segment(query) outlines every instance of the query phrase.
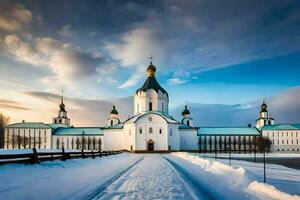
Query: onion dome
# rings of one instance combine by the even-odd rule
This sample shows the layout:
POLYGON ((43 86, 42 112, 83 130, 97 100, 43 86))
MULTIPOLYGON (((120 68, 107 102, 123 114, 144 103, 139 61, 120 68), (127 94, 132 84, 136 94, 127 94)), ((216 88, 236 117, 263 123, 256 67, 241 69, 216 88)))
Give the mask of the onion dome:
POLYGON ((183 110, 182 115, 189 115, 190 113, 190 112, 187 107, 187 105, 185 105, 185 109, 183 110))
POLYGON ((118 115, 118 111, 116 109, 114 104, 112 111, 111 109, 111 114, 113 114, 118 115))
POLYGON ((262 105, 261 106, 261 112, 267 112, 267 104, 263 101, 262 105))
POLYGON ((156 91, 158 94, 158 91, 160 91, 168 96, 168 94, 166 90, 162 88, 158 82, 155 77, 156 68, 151 62, 149 66, 147 67, 147 71, 148 77, 142 87, 137 90, 136 93, 141 92, 141 91, 145 92, 150 89, 152 89, 156 91))
POLYGON ((152 61, 149 66, 147 68, 148 77, 154 77, 155 71, 156 73, 156 68, 152 63, 152 61))

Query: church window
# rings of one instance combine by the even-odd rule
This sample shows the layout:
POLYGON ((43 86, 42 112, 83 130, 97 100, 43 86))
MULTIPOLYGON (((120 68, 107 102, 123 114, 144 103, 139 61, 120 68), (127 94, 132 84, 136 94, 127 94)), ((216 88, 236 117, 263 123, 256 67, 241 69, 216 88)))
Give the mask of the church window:
POLYGON ((170 136, 172 136, 172 129, 170 129, 170 136))
POLYGON ((159 134, 162 134, 162 129, 160 128, 159 130, 159 134))
POLYGON ((113 124, 113 120, 109 121, 111 122, 111 127, 113 124))
POLYGON ((162 101, 162 112, 164 112, 164 103, 162 101))
POLYGON ((150 102, 149 105, 149 111, 152 111, 152 102, 150 102))
POLYGON ((142 128, 139 128, 139 133, 142 134, 142 128))
POLYGON ((62 123, 62 121, 63 120, 59 119, 59 123, 62 123))
POLYGON ((190 126, 190 122, 191 121, 187 120, 187 126, 190 126))
POLYGON ((149 133, 152 134, 153 132, 153 128, 151 126, 149 129, 149 133))
POLYGON ((55 123, 57 123, 57 120, 55 118, 55 123))
POLYGON ((270 121, 269 119, 268 124, 271 125, 271 120, 270 121))

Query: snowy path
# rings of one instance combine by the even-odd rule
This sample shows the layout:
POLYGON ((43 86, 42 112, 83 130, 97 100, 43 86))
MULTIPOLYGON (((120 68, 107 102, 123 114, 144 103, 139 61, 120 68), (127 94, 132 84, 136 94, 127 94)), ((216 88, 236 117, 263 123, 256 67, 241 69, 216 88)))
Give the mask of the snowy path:
POLYGON ((170 163, 166 161, 162 155, 157 154, 151 155, 145 155, 143 160, 114 182, 94 199, 161 199, 206 199, 203 194, 199 194, 198 190, 188 181, 184 180, 182 176, 175 169, 170 163))

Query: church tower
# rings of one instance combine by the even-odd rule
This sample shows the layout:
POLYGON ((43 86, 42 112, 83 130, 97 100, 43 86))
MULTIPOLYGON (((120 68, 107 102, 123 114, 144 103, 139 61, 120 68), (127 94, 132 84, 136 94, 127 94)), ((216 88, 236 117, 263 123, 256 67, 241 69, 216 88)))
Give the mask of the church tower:
POLYGON ((109 127, 107 126, 112 126, 120 123, 118 112, 116 109, 115 105, 113 105, 113 109, 111 110, 110 117, 107 121, 107 122, 106 126, 109 127))
POLYGON ((182 117, 183 117, 181 122, 186 125, 191 127, 195 126, 193 124, 193 120, 190 116, 190 112, 186 104, 185 107, 185 108, 182 112, 182 117))
POLYGON ((270 117, 269 113, 267 109, 267 105, 264 100, 263 103, 261 105, 261 111, 260 109, 259 117, 256 121, 256 127, 259 128, 260 128, 266 125, 273 125, 274 123, 274 119, 270 117))
POLYGON ((70 120, 67 116, 67 112, 65 108, 65 106, 63 100, 64 100, 63 97, 63 93, 61 96, 61 102, 59 106, 58 116, 55 118, 53 118, 53 124, 60 124, 70 126, 70 120))
POLYGON ((156 68, 152 63, 152 59, 150 63, 150 64, 147 68, 147 78, 145 82, 142 87, 137 90, 135 95, 134 98, 134 114, 136 115, 140 113, 152 111, 162 112, 168 114, 168 107, 169 101, 168 94, 160 85, 156 79, 155 75, 156 69, 156 68))

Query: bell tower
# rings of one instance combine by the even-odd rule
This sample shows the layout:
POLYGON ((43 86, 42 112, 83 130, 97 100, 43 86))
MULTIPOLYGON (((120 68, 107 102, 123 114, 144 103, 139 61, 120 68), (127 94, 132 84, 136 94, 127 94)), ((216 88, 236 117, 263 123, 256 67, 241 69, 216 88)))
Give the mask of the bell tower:
POLYGON ((53 119, 53 124, 60 124, 70 126, 70 120, 67 116, 67 112, 65 108, 64 100, 63 96, 63 92, 62 90, 61 98, 61 102, 59 106, 58 116, 54 118, 53 119))
POLYGON ((259 115, 259 117, 256 121, 256 128, 260 128, 266 125, 273 125, 274 123, 274 119, 270 117, 270 116, 267 105, 264 100, 263 101, 260 107, 261 107, 259 115))

